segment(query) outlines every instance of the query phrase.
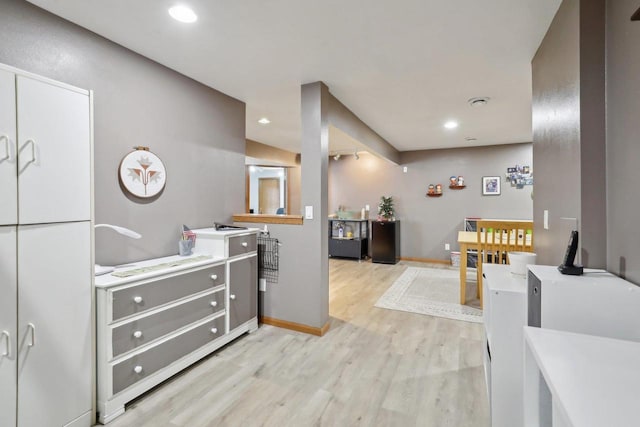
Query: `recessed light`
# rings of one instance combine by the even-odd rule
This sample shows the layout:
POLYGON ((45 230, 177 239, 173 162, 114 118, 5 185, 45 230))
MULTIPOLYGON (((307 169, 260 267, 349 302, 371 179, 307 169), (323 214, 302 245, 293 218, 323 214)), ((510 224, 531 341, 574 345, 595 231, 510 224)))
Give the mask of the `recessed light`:
POLYGON ((197 20, 197 16, 192 9, 186 6, 182 5, 178 5, 171 7, 168 11, 171 17, 178 21, 185 23, 192 23, 197 20))
POLYGON ((264 117, 260 119, 259 118, 258 123, 265 125, 270 124, 268 123, 272 123, 271 122, 268 118, 264 117))
POLYGON ((468 103, 473 107, 480 107, 484 106, 489 103, 490 98, 488 97, 476 97, 468 99, 468 103))
POLYGON ((447 121, 444 125, 445 128, 450 129, 454 129, 458 127, 458 122, 451 120, 449 121, 447 121))

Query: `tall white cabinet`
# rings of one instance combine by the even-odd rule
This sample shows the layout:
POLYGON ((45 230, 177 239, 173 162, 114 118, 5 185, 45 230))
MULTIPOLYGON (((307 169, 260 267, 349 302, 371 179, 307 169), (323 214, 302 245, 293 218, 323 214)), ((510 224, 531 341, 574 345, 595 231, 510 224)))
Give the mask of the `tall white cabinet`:
POLYGON ((41 426, 90 426, 92 419, 92 291, 93 283, 92 260, 92 168, 91 93, 11 68, 0 65, 0 245, 0 396, 0 425, 24 427, 41 426))

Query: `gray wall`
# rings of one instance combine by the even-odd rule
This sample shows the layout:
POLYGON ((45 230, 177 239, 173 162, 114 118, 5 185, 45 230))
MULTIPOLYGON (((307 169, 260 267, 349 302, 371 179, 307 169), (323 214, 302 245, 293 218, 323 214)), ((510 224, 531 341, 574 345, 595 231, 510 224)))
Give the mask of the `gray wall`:
POLYGON ((561 218, 576 218, 579 223, 582 262, 589 267, 604 267, 606 258, 606 229, 604 80, 604 13, 602 1, 564 0, 532 62, 533 88, 533 160, 535 167, 535 187, 534 210, 536 249, 541 264, 559 264, 564 254, 570 229, 576 229, 576 221, 561 218), (543 228, 543 210, 549 210, 549 230, 543 228))
MULTIPOLYGON (((275 319, 287 321, 315 327, 322 327, 327 319, 319 320, 314 319, 314 313, 309 308, 315 305, 310 296, 316 292, 309 287, 309 281, 314 274, 301 270, 299 264, 301 247, 306 246, 300 242, 301 225, 266 224, 272 238, 277 238, 280 244, 279 249, 279 270, 276 284, 267 283, 267 291, 259 293, 261 315, 275 319)), ((263 229, 265 224, 245 223, 235 223, 239 225, 263 229)))
POLYGON ((450 243, 452 250, 458 250, 457 232, 462 229, 464 217, 531 219, 532 213, 531 185, 519 190, 506 183, 504 177, 507 168, 516 164, 533 166, 534 181, 537 185, 539 174, 532 162, 532 144, 514 144, 508 145, 455 149, 402 152, 399 166, 371 155, 363 154, 358 161, 352 156, 343 156, 338 162, 330 158, 329 175, 329 213, 335 212, 339 205, 347 206, 348 210, 360 210, 367 204, 371 205, 370 217, 375 220, 380 196, 393 196, 397 220, 402 220, 401 235, 401 257, 448 260, 451 254, 443 248, 445 243, 450 243), (481 181, 483 176, 501 176, 501 196, 481 196, 481 181), (451 175, 463 175, 467 188, 460 190, 450 190, 447 185, 451 175), (443 184, 443 196, 436 198, 426 197, 427 187, 431 184, 443 184), (402 172, 405 165, 408 169, 407 173, 402 172))
POLYGON ((638 165, 640 158, 640 145, 638 141, 638 116, 640 112, 640 51, 637 46, 640 39, 640 22, 631 22, 629 18, 640 5, 636 0, 612 0, 607 3, 607 143, 608 247, 607 268, 635 283, 640 285, 640 228, 638 222, 640 207, 640 169, 638 165))
POLYGON ((96 231, 96 261, 105 265, 167 255, 176 254, 179 226, 184 223, 194 227, 210 226, 215 221, 230 221, 231 215, 244 211, 245 104, 196 82, 90 32, 23 1, 0 0, 0 62, 80 87, 95 90, 95 223, 107 222, 131 228, 143 234, 142 240, 131 240, 105 229, 96 231), (164 161, 167 172, 167 184, 165 190, 156 200, 146 203, 131 200, 125 196, 118 183, 117 170, 120 160, 135 145, 147 146, 164 161))
POLYGON ((336 98, 329 93, 329 120, 332 125, 368 147, 370 151, 397 164, 400 158, 400 153, 387 141, 379 135, 336 98))

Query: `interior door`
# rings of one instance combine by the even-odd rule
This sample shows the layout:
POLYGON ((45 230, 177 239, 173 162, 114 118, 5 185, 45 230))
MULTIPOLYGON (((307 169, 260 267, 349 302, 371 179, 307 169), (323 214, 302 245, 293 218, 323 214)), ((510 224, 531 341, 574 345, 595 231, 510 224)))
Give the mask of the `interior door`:
POLYGON ((16 226, 5 226, 0 228, 0 426, 16 426, 16 380, 17 368, 16 362, 17 302, 16 259, 16 226))
POLYGON ((17 76, 18 161, 19 199, 18 211, 20 224, 45 223, 84 220, 90 220, 91 159, 90 154, 90 108, 88 95, 76 91, 22 76, 17 76))
POLYGON ((280 200, 280 178, 259 178, 259 213, 264 214, 275 214, 277 210, 281 205, 280 200))
POLYGON ((92 380, 91 367, 91 295, 92 285, 90 233, 91 224, 87 221, 55 224, 18 226, 18 276, 20 281, 18 293, 18 418, 20 427, 62 426, 91 411, 92 380))
POLYGON ((15 74, 0 69, 0 225, 13 224, 17 224, 17 179, 16 156, 16 118, 15 95, 15 74))

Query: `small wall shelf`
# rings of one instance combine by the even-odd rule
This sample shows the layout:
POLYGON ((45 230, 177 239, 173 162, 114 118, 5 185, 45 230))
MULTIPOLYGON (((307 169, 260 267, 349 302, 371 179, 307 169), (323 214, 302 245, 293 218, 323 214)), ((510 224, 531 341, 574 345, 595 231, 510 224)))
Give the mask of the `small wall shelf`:
POLYGON ((450 185, 449 188, 455 190, 460 190, 466 188, 466 185, 450 185))
POLYGON ((443 195, 443 193, 426 193, 426 196, 431 197, 439 197, 443 195))

